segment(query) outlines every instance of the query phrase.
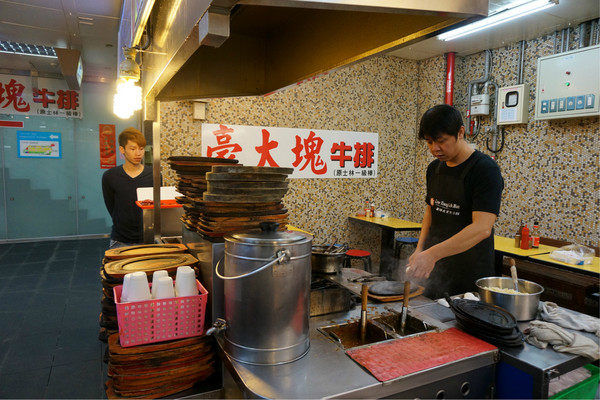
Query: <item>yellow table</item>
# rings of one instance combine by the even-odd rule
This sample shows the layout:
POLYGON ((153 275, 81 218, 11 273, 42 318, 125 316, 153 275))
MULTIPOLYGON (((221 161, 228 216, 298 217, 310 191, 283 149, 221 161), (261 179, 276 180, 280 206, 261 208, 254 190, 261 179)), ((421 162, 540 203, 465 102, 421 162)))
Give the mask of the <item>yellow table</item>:
POLYGON ((562 267, 566 267, 577 272, 585 273, 589 275, 593 275, 597 276, 600 275, 600 257, 594 257, 592 264, 584 265, 575 265, 567 263, 552 259, 549 254, 543 254, 533 255, 529 257, 530 259, 543 262, 547 264, 562 267))
POLYGON ((382 265, 386 269, 387 267, 391 267, 393 258, 395 234, 396 231, 419 231, 421 228, 421 223, 417 223, 396 218, 388 217, 376 217, 350 216, 349 220, 364 224, 381 228, 380 270, 380 274, 387 272, 382 270, 382 265))
POLYGON ((551 246, 540 244, 538 249, 533 248, 525 250, 515 247, 515 239, 496 235, 494 237, 495 259, 495 272, 496 276, 502 276, 503 262, 503 256, 509 256, 522 259, 535 255, 549 253, 558 248, 551 246))
POLYGON ((534 255, 549 253, 557 249, 556 247, 540 244, 538 248, 534 248, 525 250, 515 247, 515 242, 514 238, 510 238, 494 235, 494 246, 496 251, 500 251, 506 255, 511 255, 519 257, 528 257, 534 255))

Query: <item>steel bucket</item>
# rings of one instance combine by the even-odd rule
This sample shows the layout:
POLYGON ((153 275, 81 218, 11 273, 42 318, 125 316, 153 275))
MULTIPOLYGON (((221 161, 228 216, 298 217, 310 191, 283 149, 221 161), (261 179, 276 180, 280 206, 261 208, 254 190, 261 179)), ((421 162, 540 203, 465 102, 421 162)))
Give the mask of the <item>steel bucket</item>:
POLYGON ((216 268, 217 275, 224 280, 224 310, 226 327, 224 331, 224 350, 229 356, 238 361, 250 364, 280 364, 294 361, 307 353, 310 345, 309 330, 312 236, 298 231, 277 231, 277 224, 263 223, 260 231, 253 231, 225 236, 224 253, 224 273, 219 273, 219 263, 216 268))

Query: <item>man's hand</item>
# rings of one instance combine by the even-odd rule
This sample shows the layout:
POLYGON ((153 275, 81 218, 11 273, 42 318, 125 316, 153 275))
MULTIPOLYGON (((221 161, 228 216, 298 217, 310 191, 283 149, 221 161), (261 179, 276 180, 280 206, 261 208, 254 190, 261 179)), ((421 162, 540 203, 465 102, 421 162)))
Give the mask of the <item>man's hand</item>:
POLYGON ((429 253, 426 251, 417 251, 411 255, 406 270, 406 274, 408 278, 424 279, 428 278, 434 267, 437 260, 429 253))

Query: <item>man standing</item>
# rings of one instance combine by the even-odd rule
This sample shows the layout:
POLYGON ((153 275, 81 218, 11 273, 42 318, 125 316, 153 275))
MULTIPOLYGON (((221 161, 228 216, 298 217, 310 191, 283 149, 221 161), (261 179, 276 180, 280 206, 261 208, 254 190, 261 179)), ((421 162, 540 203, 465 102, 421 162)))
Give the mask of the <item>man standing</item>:
POLYGON ((146 141, 143 135, 139 130, 130 127, 121 132, 118 139, 119 143, 119 150, 125 157, 125 163, 108 170, 102 176, 102 187, 105 205, 112 218, 113 224, 111 234, 110 249, 143 243, 143 219, 142 210, 134 203, 137 199, 137 187, 153 187, 152 167, 143 165, 144 149, 146 145, 146 141))
POLYGON ((479 278, 494 275, 494 247, 493 226, 498 215, 504 182, 497 164, 488 156, 472 148, 465 140, 465 130, 460 112, 452 106, 443 104, 435 106, 425 112, 420 121, 419 138, 425 140, 431 153, 436 159, 429 164, 426 175, 427 183, 426 205, 420 237, 415 253, 410 257, 406 272, 408 278, 427 278, 425 296, 435 299, 442 297, 447 293, 453 295, 475 290, 475 281, 479 278))

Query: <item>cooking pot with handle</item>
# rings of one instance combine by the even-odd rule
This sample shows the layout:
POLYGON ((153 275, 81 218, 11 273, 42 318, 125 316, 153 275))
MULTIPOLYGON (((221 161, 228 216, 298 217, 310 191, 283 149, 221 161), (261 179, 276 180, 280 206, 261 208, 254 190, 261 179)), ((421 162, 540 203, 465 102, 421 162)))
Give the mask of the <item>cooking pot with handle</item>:
POLYGON ((219 270, 221 262, 216 265, 217 276, 224 281, 224 319, 217 321, 215 328, 223 331, 225 352, 235 360, 250 364, 280 364, 296 360, 307 353, 310 345, 309 334, 311 259, 312 236, 298 231, 277 231, 278 223, 261 223, 261 230, 233 234, 225 237, 223 272, 219 270))

